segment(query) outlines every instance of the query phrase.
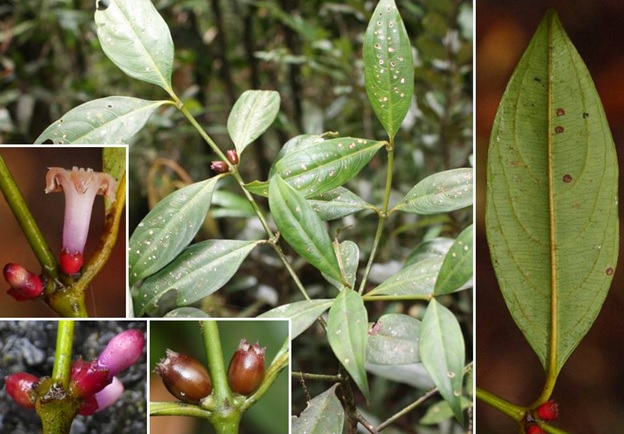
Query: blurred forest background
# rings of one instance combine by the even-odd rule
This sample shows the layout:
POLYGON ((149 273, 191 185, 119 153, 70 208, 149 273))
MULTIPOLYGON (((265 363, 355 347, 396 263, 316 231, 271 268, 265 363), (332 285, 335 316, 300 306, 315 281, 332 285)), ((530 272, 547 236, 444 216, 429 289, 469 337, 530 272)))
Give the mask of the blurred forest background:
MULTIPOLYGON (((619 155, 621 169, 624 155, 624 58, 620 42, 623 36, 624 2, 616 0, 584 1, 562 1, 558 0, 521 2, 508 0, 477 0, 476 5, 476 86, 477 217, 478 235, 476 248, 477 262, 477 354, 477 385, 520 405, 529 405, 541 393, 544 377, 541 365, 511 318, 498 287, 490 261, 483 222, 487 147, 496 109, 512 72, 547 10, 553 8, 557 11, 564 28, 589 69, 603 103, 619 155)), ((553 395, 560 404, 560 421, 557 425, 572 433, 596 433, 621 432, 624 425, 624 372, 622 368, 624 325, 621 314, 624 307, 623 276, 618 268, 611 290, 593 327, 563 368, 553 395)), ((485 405, 477 404, 478 433, 499 434, 516 432, 511 419, 485 405)), ((620 216, 624 201, 620 200, 620 216)))

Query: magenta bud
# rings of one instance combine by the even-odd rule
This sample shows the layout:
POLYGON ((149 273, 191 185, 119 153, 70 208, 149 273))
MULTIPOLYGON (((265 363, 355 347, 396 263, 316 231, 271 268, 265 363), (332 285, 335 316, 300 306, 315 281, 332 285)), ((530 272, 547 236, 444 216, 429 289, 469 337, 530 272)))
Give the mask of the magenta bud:
POLYGON ((71 377, 70 389, 74 395, 81 397, 88 397, 95 394, 103 389, 110 384, 109 369, 104 367, 99 366, 96 360, 88 362, 78 358, 72 365, 70 377, 71 377))
POLYGON ((3 271, 4 277, 11 286, 11 288, 7 291, 9 295, 13 296, 16 300, 21 301, 39 297, 43 292, 44 287, 41 278, 20 265, 11 263, 5 265, 3 271))
POLYGON ((236 150, 229 150, 226 152, 226 156, 228 160, 231 164, 236 165, 239 163, 239 157, 236 150))
POLYGON ((212 161, 211 164, 210 169, 219 174, 228 172, 229 168, 227 163, 223 161, 212 161))
POLYGON ((120 333, 111 339, 100 355, 97 360, 99 366, 109 369, 109 378, 111 378, 132 365, 138 361, 142 354, 144 348, 145 342, 143 334, 140 330, 132 329, 120 333))
POLYGON ((84 416, 91 415, 104 409, 115 403, 121 396, 124 390, 123 384, 121 382, 117 377, 113 377, 112 382, 99 392, 94 395, 91 395, 84 400, 79 413, 84 416))
POLYGON ((23 372, 19 372, 5 377, 6 387, 6 391, 9 396, 21 406, 26 408, 33 409, 35 408, 36 397, 36 393, 34 389, 35 386, 39 380, 36 376, 23 372))

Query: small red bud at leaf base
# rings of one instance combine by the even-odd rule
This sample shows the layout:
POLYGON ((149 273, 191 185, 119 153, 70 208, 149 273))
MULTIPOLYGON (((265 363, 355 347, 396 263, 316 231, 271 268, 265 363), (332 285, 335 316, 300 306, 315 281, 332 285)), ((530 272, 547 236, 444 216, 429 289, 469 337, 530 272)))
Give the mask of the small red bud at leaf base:
POLYGON ((104 389, 110 382, 109 373, 109 369, 104 367, 99 366, 96 360, 88 362, 78 358, 72 365, 70 377, 71 378, 70 389, 75 396, 84 397, 88 397, 104 389))
POLYGON ((529 425, 526 431, 527 434, 545 434, 545 432, 540 426, 536 425, 529 425))
POLYGON ((226 162, 222 161, 218 160, 220 161, 212 161, 210 167, 214 172, 219 174, 228 172, 229 168, 226 162))
POLYGON ((129 329, 118 334, 110 340, 105 348, 97 359, 99 366, 109 369, 109 379, 136 363, 141 356, 144 348, 145 342, 143 334, 140 330, 133 329, 129 329))
POLYGON ((237 350, 231 359, 228 370, 228 379, 230 387, 233 392, 245 395, 249 395, 257 389, 263 379, 265 370, 265 352, 266 348, 262 348, 257 344, 251 345, 244 339, 242 339, 237 350))
POLYGON ((555 400, 550 400, 545 403, 539 406, 536 411, 537 416, 542 420, 547 421, 553 421, 557 419, 559 414, 559 410, 558 405, 555 400))
POLYGON ((226 152, 226 156, 228 160, 231 164, 236 165, 239 163, 239 157, 236 150, 229 150, 226 152))
POLYGON ((5 378, 6 386, 6 391, 9 396, 21 406, 26 408, 35 409, 36 393, 34 387, 40 379, 31 374, 20 372, 15 374, 10 375, 5 378))
POLYGON ((81 270, 83 263, 83 256, 82 252, 78 252, 72 253, 65 249, 62 249, 60 256, 60 265, 61 269, 64 273, 72 275, 77 273, 81 270))
POLYGON ((159 362, 155 369, 162 379, 164 384, 170 393, 180 400, 187 403, 197 404, 204 398, 211 394, 212 390, 212 383, 209 375, 204 365, 195 359, 186 355, 167 350, 167 357, 159 362))
POLYGON ((3 271, 4 277, 11 286, 7 293, 19 301, 27 300, 39 297, 43 292, 44 286, 40 277, 17 264, 9 263, 4 267, 3 271))

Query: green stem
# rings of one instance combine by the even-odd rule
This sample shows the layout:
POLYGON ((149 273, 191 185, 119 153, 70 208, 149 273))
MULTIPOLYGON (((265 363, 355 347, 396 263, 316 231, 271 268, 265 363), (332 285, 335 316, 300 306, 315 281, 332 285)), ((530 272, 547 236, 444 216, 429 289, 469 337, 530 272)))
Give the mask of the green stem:
POLYGON ((429 301, 433 298, 432 294, 424 294, 402 295, 369 295, 367 294, 362 296, 362 300, 370 302, 379 301, 403 301, 408 300, 429 301))
POLYGON ((71 367, 72 350, 74 327, 74 320, 59 320, 57 338, 55 357, 52 376, 53 382, 62 382, 63 388, 67 390, 69 383, 71 367))
POLYGON ((518 406, 507 401, 494 394, 493 394, 478 387, 476 387, 476 398, 497 409, 511 418, 517 423, 521 423, 527 411, 527 408, 518 406))
POLYGON ((2 157, 0 155, 0 189, 23 231, 40 264, 50 278, 58 279, 58 264, 55 257, 52 253, 48 244, 36 223, 20 191, 2 157))
POLYGON ((338 382, 342 381, 343 378, 339 375, 312 374, 294 371, 290 374, 293 378, 300 379, 321 381, 338 382))
POLYGON ((214 396, 217 408, 233 402, 233 395, 229 387, 227 377, 227 373, 224 362, 218 326, 217 322, 213 320, 211 321, 201 321, 200 325, 209 367, 210 376, 213 384, 214 396))
POLYGON ((150 402, 149 409, 150 407, 150 416, 187 416, 205 419, 209 419, 212 413, 200 407, 194 405, 176 402, 150 402))
POLYGON ((368 277, 375 258, 377 249, 379 245, 387 217, 388 217, 388 208, 392 186, 394 159, 394 140, 392 137, 386 147, 388 156, 386 180, 385 190, 382 208, 379 214, 379 219, 370 255, 358 292, 362 294, 365 288, 368 277))

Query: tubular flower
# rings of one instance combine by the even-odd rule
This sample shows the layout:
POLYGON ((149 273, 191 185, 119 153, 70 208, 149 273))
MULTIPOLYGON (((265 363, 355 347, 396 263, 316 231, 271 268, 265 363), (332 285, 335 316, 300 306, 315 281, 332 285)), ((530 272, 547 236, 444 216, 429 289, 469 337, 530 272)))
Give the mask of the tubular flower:
POLYGON ((113 201, 115 200, 116 182, 112 176, 99 172, 95 172, 91 169, 86 169, 75 167, 70 171, 59 167, 50 167, 46 175, 46 193, 63 191, 65 195, 65 209, 63 235, 63 244, 60 261, 62 271, 68 274, 75 274, 81 269, 83 262, 83 252, 88 233, 93 204, 96 195, 101 194, 113 201))
POLYGON ((3 271, 4 277, 11 286, 7 293, 19 301, 22 301, 39 297, 43 292, 43 283, 40 277, 20 265, 11 263, 5 265, 3 271))

